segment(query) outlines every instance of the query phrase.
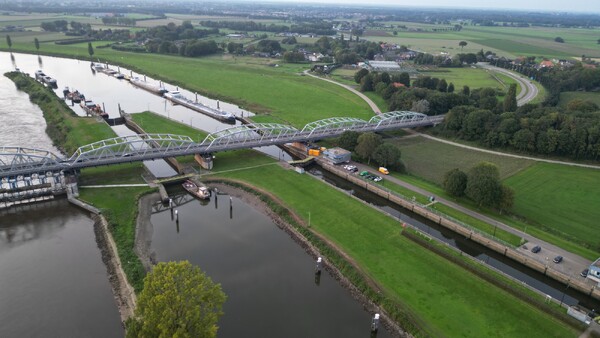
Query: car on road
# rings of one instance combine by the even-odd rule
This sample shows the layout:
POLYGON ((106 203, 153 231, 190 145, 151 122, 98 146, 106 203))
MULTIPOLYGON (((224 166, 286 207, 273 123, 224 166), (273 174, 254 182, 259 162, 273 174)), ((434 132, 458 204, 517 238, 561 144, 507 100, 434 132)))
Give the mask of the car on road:
POLYGON ((583 277, 587 277, 588 273, 589 273, 589 269, 587 268, 585 269, 579 274, 583 277))
POLYGON ((555 262, 553 263, 557 263, 557 264, 562 262, 563 258, 562 256, 556 256, 553 261, 555 262))
POLYGON ((539 253, 541 251, 541 247, 539 246, 534 246, 531 250, 532 253, 539 253))

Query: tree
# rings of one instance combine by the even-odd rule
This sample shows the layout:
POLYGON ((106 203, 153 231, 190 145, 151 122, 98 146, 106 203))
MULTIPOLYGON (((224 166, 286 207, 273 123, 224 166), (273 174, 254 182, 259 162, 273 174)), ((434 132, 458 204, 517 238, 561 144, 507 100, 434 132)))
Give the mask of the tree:
POLYGON ((467 96, 471 95, 470 94, 470 90, 469 86, 465 85, 463 87, 462 93, 467 96))
POLYGON ((563 38, 561 37, 556 37, 554 40, 554 41, 559 43, 563 43, 565 42, 563 38))
POLYGON ((448 86, 448 85, 445 79, 441 79, 438 84, 437 86, 437 90, 441 92, 447 92, 448 86))
POLYGON ((600 39, 598 39, 597 42, 597 44, 600 44, 600 39))
POLYGON ((94 49, 91 43, 92 42, 88 42, 88 54, 90 55, 90 59, 92 59, 92 57, 94 54, 94 49))
POLYGON ((144 288, 139 297, 134 317, 127 322, 127 337, 216 337, 218 318, 223 315, 222 306, 227 296, 222 292, 220 284, 216 284, 196 267, 192 266, 188 261, 159 263, 153 269, 144 279, 144 288))
POLYGON ((461 41, 460 40, 459 45, 461 47, 461 51, 465 46, 467 46, 468 43, 465 41, 461 41))
POLYGON ((502 195, 502 186, 500 182, 498 167, 495 164, 487 162, 481 162, 470 170, 468 174, 467 186, 465 191, 466 195, 480 206, 485 206, 489 207, 497 205, 501 199, 502 195))
POLYGON ((9 35, 6 35, 6 41, 9 48, 10 50, 12 47, 12 41, 9 35))
POLYGON ((395 146, 389 143, 383 143, 376 148, 373 154, 373 159, 381 166, 402 171, 403 171, 404 167, 401 160, 401 151, 395 146))
POLYGON ((358 142, 355 148, 356 154, 364 159, 367 159, 367 163, 370 163, 370 160, 378 146, 381 145, 382 141, 381 136, 371 132, 362 134, 358 138, 358 142))
POLYGON ((454 85, 451 81, 448 86, 447 91, 449 93, 453 93, 455 89, 454 85))
POLYGON ((506 186, 502 185, 501 188, 501 196, 497 206, 500 210, 507 210, 511 209, 514 203, 514 191, 510 188, 506 186))
POLYGON ((354 151, 356 146, 358 143, 358 139, 360 135, 360 133, 355 131, 345 131, 345 132, 341 134, 338 140, 338 146, 349 151, 354 151))
POLYGON ((468 178, 466 173, 457 168, 455 168, 445 173, 443 182, 443 186, 446 192, 452 196, 459 197, 464 196, 467 185, 468 178))
POLYGON ((512 84, 511 84, 503 102, 503 106, 504 112, 513 112, 517 110, 516 88, 516 84, 514 83, 512 84))
POLYGON ((363 68, 362 68, 354 74, 354 81, 357 83, 361 83, 362 78, 368 74, 369 74, 369 71, 367 69, 363 68))
POLYGON ((39 52, 39 50, 40 46, 39 41, 37 37, 35 38, 34 39, 34 44, 37 51, 39 52))
POLYGON ((424 99, 422 100, 414 101, 411 108, 411 111, 421 113, 425 113, 429 112, 430 108, 430 102, 424 99))

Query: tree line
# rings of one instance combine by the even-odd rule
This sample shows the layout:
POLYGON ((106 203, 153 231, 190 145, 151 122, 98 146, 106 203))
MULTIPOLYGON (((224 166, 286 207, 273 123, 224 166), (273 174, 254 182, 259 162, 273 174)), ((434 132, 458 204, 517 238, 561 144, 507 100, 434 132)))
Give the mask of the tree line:
POLYGON ((381 95, 388 105, 388 109, 392 111, 399 110, 405 110, 418 112, 430 115, 444 114, 454 107, 467 105, 482 109, 487 109, 496 113, 500 113, 517 110, 516 97, 516 85, 511 85, 507 93, 491 88, 482 88, 471 90, 467 85, 460 88, 455 88, 454 84, 443 79, 427 76, 421 76, 411 81, 409 74, 405 72, 401 73, 371 72, 366 69, 362 69, 355 73, 354 81, 360 84, 359 89, 364 92, 373 91, 381 95), (498 100, 498 96, 504 96, 502 100, 498 100))
POLYGON ((287 32, 301 34, 308 34, 310 33, 318 35, 335 35, 336 31, 332 29, 332 25, 330 23, 321 21, 313 22, 305 22, 298 24, 293 24, 289 26, 285 25, 268 24, 259 23, 252 21, 213 21, 207 20, 205 21, 199 21, 201 26, 215 28, 224 28, 242 32, 255 31, 279 33, 287 32))
POLYGON ((434 132, 447 137, 456 138, 472 141, 491 148, 504 148, 523 152, 554 156, 561 156, 576 159, 600 160, 600 116, 597 105, 591 102, 583 100, 574 100, 569 103, 566 110, 556 107, 539 107, 529 104, 520 107, 513 112, 497 113, 487 109, 482 109, 471 106, 458 106, 449 111, 443 124, 435 128, 434 132))

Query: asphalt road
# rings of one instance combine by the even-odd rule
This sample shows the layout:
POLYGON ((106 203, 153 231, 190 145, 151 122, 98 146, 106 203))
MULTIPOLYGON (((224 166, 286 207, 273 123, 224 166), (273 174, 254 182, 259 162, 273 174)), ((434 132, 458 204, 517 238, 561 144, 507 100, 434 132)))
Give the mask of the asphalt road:
POLYGON ((533 100, 539 93, 538 88, 526 77, 520 74, 510 71, 506 69, 493 66, 486 63, 478 63, 477 66, 490 71, 501 73, 505 75, 510 77, 518 82, 522 90, 517 94, 517 105, 521 106, 533 100))

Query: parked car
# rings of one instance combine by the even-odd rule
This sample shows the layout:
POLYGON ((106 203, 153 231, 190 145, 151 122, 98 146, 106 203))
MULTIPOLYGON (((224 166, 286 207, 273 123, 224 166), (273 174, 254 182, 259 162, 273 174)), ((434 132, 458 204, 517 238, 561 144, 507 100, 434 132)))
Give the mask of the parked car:
POLYGON ((585 269, 579 274, 583 277, 587 277, 588 273, 589 273, 589 269, 587 268, 585 269))
POLYGON ((369 175, 369 172, 367 171, 361 171, 359 175, 364 177, 365 176, 369 175))
POLYGON ((375 176, 373 180, 376 182, 378 182, 382 180, 382 177, 376 176, 375 176))
POLYGON ((556 256, 553 261, 558 264, 558 263, 562 262, 563 258, 562 256, 556 256))
POLYGON ((535 253, 539 253, 541 251, 541 247, 539 246, 534 246, 531 250, 531 252, 535 253))

